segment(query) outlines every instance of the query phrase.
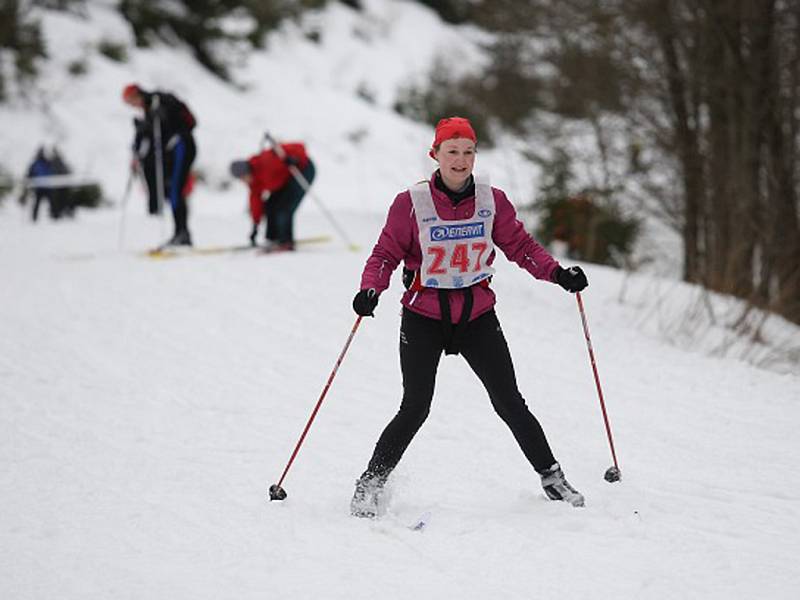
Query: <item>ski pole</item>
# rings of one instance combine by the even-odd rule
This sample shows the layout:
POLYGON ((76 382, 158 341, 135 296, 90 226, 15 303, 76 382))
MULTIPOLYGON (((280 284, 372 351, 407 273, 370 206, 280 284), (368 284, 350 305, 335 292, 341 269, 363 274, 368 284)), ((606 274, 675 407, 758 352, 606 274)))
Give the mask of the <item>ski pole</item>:
POLYGON ((118 240, 118 249, 122 251, 124 244, 125 219, 126 213, 126 207, 136 173, 135 167, 131 167, 126 184, 120 207, 120 220, 118 240))
MULTIPOLYGON (((163 155, 162 136, 162 126, 160 114, 160 95, 154 94, 151 106, 153 111, 154 143, 155 169, 157 192, 157 211, 159 215, 163 214, 165 202, 165 181, 163 155)), ((164 221, 162 218, 161 224, 162 236, 164 231, 164 221)))
MULTIPOLYGON (((312 197, 322 212, 346 244, 349 250, 358 251, 358 245, 352 242, 345 232, 335 220, 316 195, 310 191, 310 184, 299 169, 294 164, 287 164, 291 173, 300 186, 304 189, 306 193, 312 197)), ((264 132, 264 138, 271 146, 273 150, 281 160, 285 159, 286 155, 283 149, 276 141, 269 132, 264 132)))
POLYGON ((588 324, 580 292, 576 292, 576 297, 581 318, 589 355, 600 403, 606 430, 614 465, 607 469, 604 476, 605 480, 611 483, 621 480, 621 473, 618 464, 612 434, 601 387, 597 368, 589 331, 588 324))
POLYGON ((361 322, 363 316, 358 316, 353 326, 346 342, 339 356, 323 390, 298 441, 282 474, 278 482, 269 487, 269 495, 270 501, 275 500, 283 501, 287 496, 286 491, 282 488, 282 484, 316 416, 348 349, 361 322))

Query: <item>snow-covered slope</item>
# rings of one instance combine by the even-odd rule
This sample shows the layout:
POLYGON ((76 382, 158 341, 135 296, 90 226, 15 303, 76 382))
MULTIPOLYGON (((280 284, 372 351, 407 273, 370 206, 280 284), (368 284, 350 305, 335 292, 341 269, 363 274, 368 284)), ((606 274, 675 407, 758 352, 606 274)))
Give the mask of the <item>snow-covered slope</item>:
MULTIPOLYGON (((5 287, 0 299, 0 472, 0 577, 5 597, 14 598, 307 598, 527 598, 538 596, 641 598, 792 598, 800 582, 797 566, 800 481, 797 468, 798 378, 674 348, 632 326, 642 315, 638 306, 617 303, 621 275, 607 269, 587 267, 591 284, 584 297, 623 475, 622 482, 609 486, 601 477, 611 461, 574 299, 555 286, 535 281, 502 260, 497 277, 498 311, 514 355, 521 389, 543 423, 571 481, 588 496, 585 510, 545 501, 536 479, 466 365, 458 358, 443 360, 432 414, 395 473, 390 514, 379 522, 363 522, 347 516, 353 481, 365 465, 380 431, 396 409, 400 394, 397 344, 399 281, 383 296, 375 318, 363 323, 284 486, 290 495, 284 503, 267 503, 266 488, 278 479, 355 320, 349 306, 368 247, 380 227, 370 216, 347 221, 364 251, 350 253, 339 243, 309 247, 293 255, 189 257, 156 263, 131 251, 115 253, 118 220, 111 211, 44 228, 22 224, 16 210, 5 209, 0 220, 0 265, 5 287), (427 529, 418 533, 405 528, 424 511, 432 513, 427 529)), ((201 217, 197 225, 221 240, 240 229, 240 215, 201 217)), ((130 238, 145 239, 152 223, 138 215, 129 219, 130 238)), ((309 213, 303 221, 304 232, 326 231, 325 221, 309 213)))
MULTIPOLYGON (((192 228, 199 245, 243 242, 249 230, 242 187, 221 188, 229 158, 254 150, 265 127, 284 137, 307 139, 321 169, 314 189, 362 250, 349 252, 311 198, 305 201, 296 220, 299 236, 330 234, 334 240, 290 254, 257 257, 246 253, 152 261, 139 253, 165 236, 167 226, 144 215, 142 194, 132 195, 124 217, 120 207, 78 214, 76 220, 31 224, 17 205, 0 206, 0 590, 13 599, 199 598, 510 598, 794 598, 800 579, 795 557, 800 551, 800 475, 796 469, 799 375, 777 373, 666 343, 662 336, 672 306, 690 306, 697 294, 691 287, 586 264, 591 285, 583 295, 624 480, 611 486, 601 479, 611 460, 575 300, 556 286, 535 281, 501 257, 495 282, 497 309, 514 357, 521 390, 542 422, 570 481, 588 497, 583 511, 544 500, 537 480, 461 358, 443 359, 432 414, 393 476, 389 515, 374 523, 347 515, 352 486, 401 397, 397 347, 400 281, 383 295, 375 319, 365 319, 286 482, 286 502, 267 503, 267 487, 278 479, 356 318, 349 307, 365 259, 394 193, 432 168, 425 152, 431 133, 384 110, 390 70, 398 76, 416 70, 426 51, 409 43, 410 64, 402 64, 389 42, 424 28, 431 40, 448 35, 443 25, 413 3, 371 0, 365 17, 335 4, 323 15, 331 41, 315 45, 288 29, 271 40, 269 55, 254 58, 239 72, 254 86, 242 95, 214 80, 180 53, 162 49, 136 53, 124 67, 93 56, 87 78, 59 83, 59 66, 90 37, 131 35, 102 3, 90 3, 90 20, 48 15, 48 36, 64 40, 46 75, 52 121, 20 106, 1 108, 3 162, 21 169, 53 123, 71 157, 116 196, 124 189, 131 116, 119 101, 119 89, 129 80, 173 88, 198 109, 199 165, 210 180, 193 197, 192 228), (339 75, 326 67, 339 48, 370 43, 377 59, 369 67, 342 55, 339 75), (352 87, 374 74, 376 104, 359 100, 352 87), (423 532, 406 528, 423 512, 431 515, 423 532), (355 26, 375 30, 371 36, 344 41, 355 26)), ((514 164, 482 152, 477 165, 514 196, 514 164)), ((782 322, 775 327, 796 341, 799 330, 782 322)))

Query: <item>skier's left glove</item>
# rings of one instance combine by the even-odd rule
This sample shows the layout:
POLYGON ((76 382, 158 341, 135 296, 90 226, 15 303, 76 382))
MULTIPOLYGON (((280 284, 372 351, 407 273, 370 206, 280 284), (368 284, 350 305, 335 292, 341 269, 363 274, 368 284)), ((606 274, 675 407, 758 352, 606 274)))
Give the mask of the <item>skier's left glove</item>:
POLYGON ((379 293, 373 288, 360 290, 355 296, 352 303, 354 311, 361 316, 374 316, 374 310, 378 303, 379 293))
POLYGON ((581 291, 588 286, 588 281, 586 276, 581 267, 575 266, 565 269, 559 266, 553 273, 553 280, 561 286, 565 290, 572 293, 581 291))

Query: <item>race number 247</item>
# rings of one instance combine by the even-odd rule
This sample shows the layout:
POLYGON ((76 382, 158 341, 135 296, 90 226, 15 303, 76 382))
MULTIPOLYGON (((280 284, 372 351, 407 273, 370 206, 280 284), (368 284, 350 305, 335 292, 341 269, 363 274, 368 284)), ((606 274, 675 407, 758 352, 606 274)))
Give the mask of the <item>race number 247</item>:
MULTIPOLYGON (((456 244, 453 248, 449 261, 449 266, 463 273, 480 271, 481 267, 481 260, 488 247, 487 242, 474 242, 470 244, 464 243, 456 244)), ((431 245, 427 250, 429 255, 433 255, 433 260, 428 270, 428 274, 435 275, 447 274, 447 268, 444 267, 447 259, 447 248, 443 246, 431 245)))

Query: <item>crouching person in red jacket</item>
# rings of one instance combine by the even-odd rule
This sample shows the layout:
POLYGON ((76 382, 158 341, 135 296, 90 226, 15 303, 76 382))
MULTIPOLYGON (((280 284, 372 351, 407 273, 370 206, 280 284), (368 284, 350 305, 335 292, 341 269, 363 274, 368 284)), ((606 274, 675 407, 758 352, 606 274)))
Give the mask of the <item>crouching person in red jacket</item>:
POLYGON ((315 166, 308 156, 304 144, 297 142, 279 143, 279 151, 268 149, 245 160, 237 160, 231 163, 230 168, 231 175, 247 183, 249 187, 249 206, 253 224, 250 239, 251 244, 255 245, 262 216, 266 218, 266 245, 268 249, 293 250, 295 242, 293 227, 294 215, 307 190, 307 185, 314 181, 315 173, 315 166))

